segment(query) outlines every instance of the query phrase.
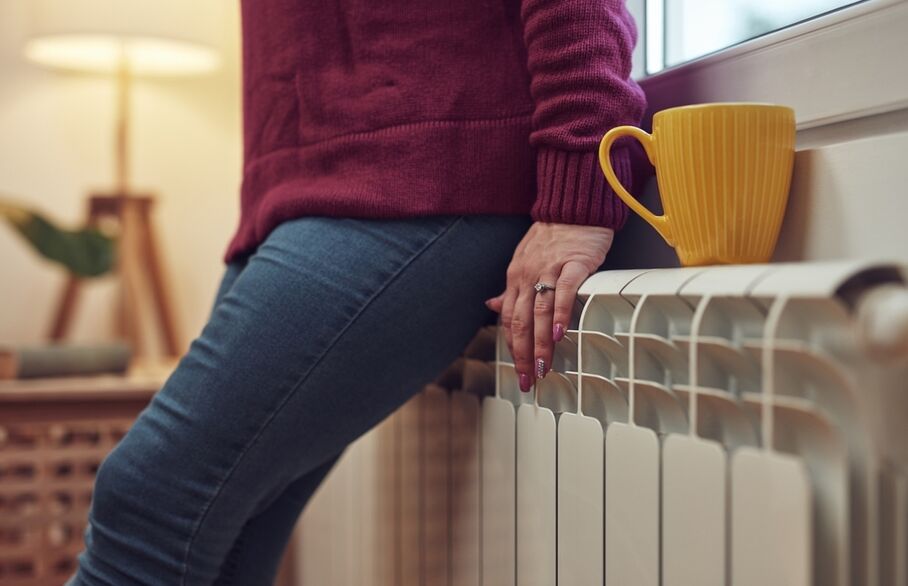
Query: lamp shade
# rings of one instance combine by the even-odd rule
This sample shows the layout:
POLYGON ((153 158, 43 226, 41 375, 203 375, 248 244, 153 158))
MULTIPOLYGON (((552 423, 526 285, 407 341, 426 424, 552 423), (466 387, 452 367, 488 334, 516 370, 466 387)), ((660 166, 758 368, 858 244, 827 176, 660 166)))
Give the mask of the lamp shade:
POLYGON ((25 55, 30 60, 44 66, 81 72, 113 73, 125 65, 133 75, 193 75, 212 71, 220 65, 220 58, 216 48, 226 0, 29 0, 32 12, 31 34, 25 48, 25 55))

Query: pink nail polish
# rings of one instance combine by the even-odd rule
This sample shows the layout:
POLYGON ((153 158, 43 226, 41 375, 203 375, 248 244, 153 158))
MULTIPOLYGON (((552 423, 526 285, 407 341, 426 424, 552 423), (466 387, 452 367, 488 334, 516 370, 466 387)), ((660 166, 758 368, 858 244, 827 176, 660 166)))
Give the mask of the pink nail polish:
POLYGON ((564 326, 560 323, 556 323, 553 328, 553 341, 557 342, 564 338, 565 331, 564 326))
POLYGON ((531 385, 528 375, 524 373, 520 373, 519 378, 519 385, 522 392, 529 392, 531 385))

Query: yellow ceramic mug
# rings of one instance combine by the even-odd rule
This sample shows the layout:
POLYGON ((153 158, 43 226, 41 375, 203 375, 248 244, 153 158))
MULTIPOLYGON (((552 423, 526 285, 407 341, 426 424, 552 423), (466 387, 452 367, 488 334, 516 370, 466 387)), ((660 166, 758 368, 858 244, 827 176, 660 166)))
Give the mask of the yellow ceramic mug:
POLYGON ((775 247, 788 197, 794 156, 795 124, 793 109, 784 106, 747 103, 712 103, 671 108, 654 114, 652 135, 636 127, 622 126, 610 130, 601 141, 599 151, 600 164, 610 185, 627 205, 655 228, 676 251, 683 265, 767 262, 775 247), (619 182, 609 160, 609 152, 614 140, 629 134, 640 141, 655 168, 664 215, 657 217, 632 196, 619 182))

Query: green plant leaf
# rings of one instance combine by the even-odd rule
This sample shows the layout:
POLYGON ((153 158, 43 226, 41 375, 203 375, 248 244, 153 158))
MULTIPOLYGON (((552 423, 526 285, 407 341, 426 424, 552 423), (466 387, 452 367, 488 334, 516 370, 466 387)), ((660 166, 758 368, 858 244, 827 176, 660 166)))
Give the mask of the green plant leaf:
POLYGON ((110 271, 115 263, 116 251, 115 240, 93 227, 74 230, 62 229, 40 214, 19 205, 8 202, 0 201, 0 213, 34 250, 47 259, 63 266, 76 275, 83 277, 97 277, 110 271))

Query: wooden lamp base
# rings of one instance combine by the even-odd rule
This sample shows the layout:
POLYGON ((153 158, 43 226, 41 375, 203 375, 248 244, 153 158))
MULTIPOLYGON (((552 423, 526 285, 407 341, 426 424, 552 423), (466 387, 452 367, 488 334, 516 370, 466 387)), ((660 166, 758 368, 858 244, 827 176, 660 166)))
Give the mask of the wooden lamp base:
MULTIPOLYGON (((150 357, 141 326, 141 293, 147 284, 165 358, 176 359, 182 354, 182 347, 152 224, 151 213, 155 198, 148 194, 95 194, 88 198, 87 223, 91 226, 114 224, 117 234, 117 275, 121 287, 122 299, 116 322, 118 335, 129 341, 133 348, 134 357, 141 360, 150 357)), ((70 274, 61 295, 49 334, 50 340, 61 341, 69 330, 83 279, 70 274)))

